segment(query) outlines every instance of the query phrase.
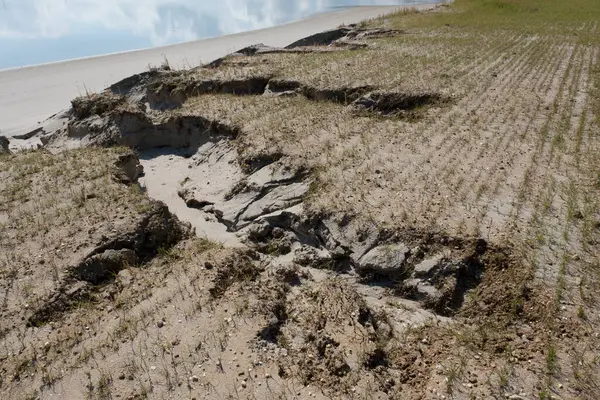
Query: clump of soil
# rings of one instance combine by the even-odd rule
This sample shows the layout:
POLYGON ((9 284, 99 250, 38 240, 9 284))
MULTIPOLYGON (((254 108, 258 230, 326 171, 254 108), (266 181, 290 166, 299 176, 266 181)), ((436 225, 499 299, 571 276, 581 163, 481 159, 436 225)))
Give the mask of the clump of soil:
POLYGON ((214 298, 219 298, 235 283, 252 282, 256 281, 262 271, 261 267, 257 264, 257 258, 255 252, 248 251, 244 254, 239 254, 228 259, 217 268, 213 286, 209 291, 214 298))
POLYGON ((408 119, 416 119, 428 107, 444 105, 450 103, 449 99, 437 93, 411 93, 389 92, 373 92, 354 101, 352 105, 356 110, 374 113, 384 116, 393 117, 400 117, 408 119))
POLYGON ((10 142, 9 141, 6 137, 2 136, 0 136, 0 155, 9 154, 10 154, 9 146, 10 142))
POLYGON ((101 116, 116 109, 118 107, 126 103, 126 98, 123 96, 115 95, 107 93, 97 93, 79 97, 71 101, 74 118, 82 120, 94 116, 101 116))

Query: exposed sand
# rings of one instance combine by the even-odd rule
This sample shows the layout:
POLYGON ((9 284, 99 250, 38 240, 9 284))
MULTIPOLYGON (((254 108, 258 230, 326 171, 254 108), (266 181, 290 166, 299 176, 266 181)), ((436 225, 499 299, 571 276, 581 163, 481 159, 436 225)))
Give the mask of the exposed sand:
MULTIPOLYGON (((197 209, 187 207, 185 203, 178 195, 178 190, 182 188, 182 183, 192 175, 193 181, 201 184, 217 193, 225 192, 229 185, 233 185, 241 177, 236 175, 237 170, 234 163, 229 164, 231 171, 208 169, 188 169, 192 164, 189 158, 184 157, 184 153, 168 150, 157 149, 141 153, 140 159, 145 171, 145 175, 141 182, 147 189, 149 196, 168 205, 170 211, 176 214, 181 220, 191 223, 199 237, 206 237, 230 247, 237 247, 242 245, 234 232, 228 232, 225 226, 217 221, 214 216, 197 209)), ((218 167, 227 167, 228 163, 218 163, 218 167)), ((209 143, 207 147, 212 147, 209 143)))
MULTIPOLYGON (((316 15, 311 18, 277 27, 157 48, 95 57, 0 71, 0 133, 9 137, 26 134, 36 128, 38 124, 60 110, 68 107, 71 100, 89 91, 96 92, 122 79, 145 70, 151 65, 160 65, 166 57, 173 68, 187 68, 222 57, 246 46, 258 43, 282 47, 307 36, 345 24, 356 23, 362 20, 376 17, 404 7, 395 6, 360 7, 316 15)), ((143 182, 152 198, 165 202, 171 211, 193 225, 198 236, 206 236, 229 246, 238 246, 240 241, 212 216, 201 211, 187 207, 182 199, 178 197, 179 182, 189 175, 188 160, 177 154, 144 154, 141 160, 146 172, 143 182)), ((39 138, 28 140, 11 140, 11 147, 31 147, 39 143, 39 138)), ((435 7, 430 3, 413 7, 425 9, 435 7)), ((63 123, 59 120, 52 123, 55 130, 63 123)), ((194 182, 205 181, 204 177, 194 177, 194 182)), ((220 184, 215 178, 212 186, 220 184)))
MULTIPOLYGON (((393 6, 378 6, 376 7, 359 7, 318 15, 308 19, 277 27, 157 48, 68 61, 23 68, 0 71, 0 132, 9 137, 22 134, 34 128, 37 123, 44 120, 60 110, 68 107, 70 100, 89 91, 99 91, 111 84, 131 75, 144 71, 151 65, 160 65, 166 57, 173 68, 193 67, 202 62, 208 62, 249 45, 263 43, 273 46, 284 46, 309 35, 337 27, 342 24, 354 23, 394 11, 403 7, 393 6)), ((434 6, 430 4, 410 7, 430 8, 434 6)))

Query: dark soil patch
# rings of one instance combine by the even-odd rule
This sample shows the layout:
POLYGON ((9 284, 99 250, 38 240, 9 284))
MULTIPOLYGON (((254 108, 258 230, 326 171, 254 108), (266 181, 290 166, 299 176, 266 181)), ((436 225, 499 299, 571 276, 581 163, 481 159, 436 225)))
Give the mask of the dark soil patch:
POLYGON ((61 287, 57 292, 47 299, 44 305, 40 308, 34 311, 33 315, 28 318, 27 323, 27 327, 39 327, 51 321, 57 320, 63 315, 81 304, 93 302, 94 298, 91 293, 91 286, 84 282, 78 282, 72 285, 61 287))
POLYGON ((183 73, 173 78, 158 80, 148 85, 147 96, 151 108, 159 110, 164 110, 178 108, 190 97, 199 96, 209 94, 230 94, 242 96, 245 95, 263 95, 271 77, 265 76, 252 77, 244 79, 224 80, 198 80, 191 76, 183 73))
POLYGON ((315 101, 329 101, 346 105, 356 101, 362 96, 374 89, 374 88, 370 86, 348 87, 322 89, 313 87, 303 86, 301 90, 302 94, 310 100, 315 101))
POLYGON ((71 101, 73 113, 76 119, 82 120, 94 115, 103 115, 115 109, 119 106, 125 104, 126 98, 122 96, 105 93, 95 94, 78 97, 71 101))
POLYGON ((343 27, 336 29, 327 31, 315 34, 299 40, 285 47, 287 49, 292 49, 297 47, 316 46, 325 46, 330 44, 348 35, 353 29, 349 27, 343 27))
POLYGON ((253 250, 247 250, 229 258, 217 268, 217 273, 213 280, 213 286, 209 291, 213 298, 221 298, 229 288, 235 283, 253 282, 257 280, 264 268, 257 264, 258 256, 253 250))
POLYGON ((240 161, 241 166, 244 172, 249 175, 265 167, 278 161, 283 157, 282 153, 264 153, 262 154, 254 155, 250 157, 242 157, 240 161))
POLYGON ((449 99, 437 93, 428 93, 430 92, 416 93, 382 92, 374 92, 357 99, 352 105, 354 109, 358 110, 390 117, 403 117, 407 119, 417 119, 420 115, 427 107, 438 106, 449 103, 449 99))

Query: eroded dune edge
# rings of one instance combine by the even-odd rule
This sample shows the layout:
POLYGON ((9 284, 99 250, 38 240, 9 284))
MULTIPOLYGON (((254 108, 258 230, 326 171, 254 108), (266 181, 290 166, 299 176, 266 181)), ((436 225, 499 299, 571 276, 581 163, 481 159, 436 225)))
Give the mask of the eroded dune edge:
POLYGON ((0 138, 0 280, 3 324, 0 329, 1 398, 275 398, 428 398, 594 399, 598 391, 598 279, 600 256, 599 35, 600 6, 590 0, 481 2, 465 0, 430 11, 409 10, 314 35, 280 49, 260 43, 194 69, 174 70, 166 63, 116 83, 100 93, 87 93, 23 138, 41 140, 41 149, 11 153, 8 140, 0 138))

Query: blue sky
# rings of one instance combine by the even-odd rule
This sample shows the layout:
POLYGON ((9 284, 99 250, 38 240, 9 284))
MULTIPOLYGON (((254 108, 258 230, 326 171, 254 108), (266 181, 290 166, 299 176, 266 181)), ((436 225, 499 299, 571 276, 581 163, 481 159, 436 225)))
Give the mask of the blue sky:
POLYGON ((390 5, 414 2, 426 2, 415 0, 0 0, 0 69, 150 47, 262 28, 296 20, 336 7, 355 5, 390 5))

